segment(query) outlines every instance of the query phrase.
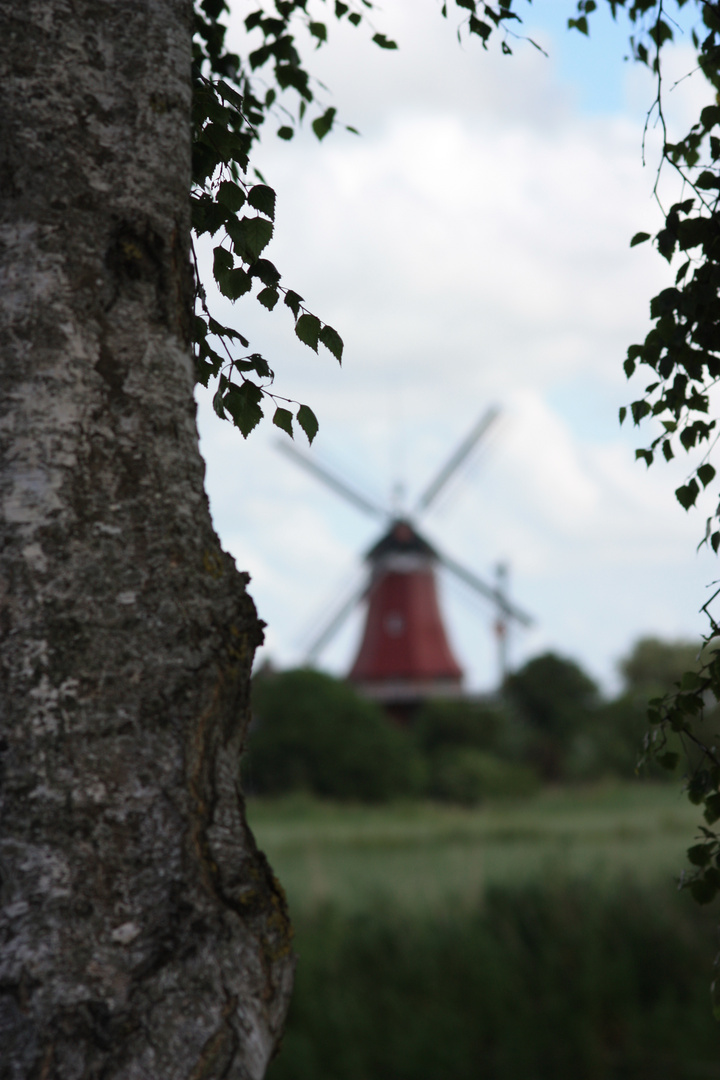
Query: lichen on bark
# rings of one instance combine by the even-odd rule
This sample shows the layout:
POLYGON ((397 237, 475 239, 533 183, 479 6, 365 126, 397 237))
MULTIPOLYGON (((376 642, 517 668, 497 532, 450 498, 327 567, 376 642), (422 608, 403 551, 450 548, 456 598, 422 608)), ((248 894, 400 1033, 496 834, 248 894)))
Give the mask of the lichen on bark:
POLYGON ((0 126, 0 803, 0 1078, 260 1078, 278 1040, 292 980, 290 931, 284 899, 246 824, 237 768, 248 719, 249 672, 262 631, 243 576, 221 549, 211 525, 196 434, 189 340, 190 6, 187 0, 0 0, 0 50, 3 92, 0 126))

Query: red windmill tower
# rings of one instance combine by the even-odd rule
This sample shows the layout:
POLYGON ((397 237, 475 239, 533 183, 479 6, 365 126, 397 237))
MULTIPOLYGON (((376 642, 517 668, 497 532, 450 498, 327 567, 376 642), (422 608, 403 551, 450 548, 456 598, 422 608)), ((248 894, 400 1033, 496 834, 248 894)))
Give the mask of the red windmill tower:
MULTIPOLYGON (((306 659, 315 659, 360 599, 366 601, 365 625, 359 649, 348 676, 366 695, 380 701, 397 719, 406 720, 418 704, 428 698, 461 695, 463 674, 449 643, 438 599, 436 569, 440 565, 495 605, 500 659, 500 679, 504 679, 505 640, 509 620, 528 626, 532 619, 507 599, 504 569, 495 586, 489 585, 442 552, 422 536, 409 515, 390 515, 309 456, 285 442, 278 444, 291 457, 359 509, 390 520, 388 529, 365 555, 370 568, 369 579, 345 601, 310 648, 306 659)), ((419 498, 413 511, 417 516, 429 508, 495 420, 499 411, 492 409, 487 411, 419 498)))
POLYGON ((439 555, 406 519, 395 519, 389 530, 365 556, 372 570, 366 590, 367 608, 364 631, 359 650, 347 678, 362 688, 365 693, 397 708, 406 703, 412 704, 428 696, 453 696, 460 693, 463 673, 448 642, 438 600, 435 571, 439 555))

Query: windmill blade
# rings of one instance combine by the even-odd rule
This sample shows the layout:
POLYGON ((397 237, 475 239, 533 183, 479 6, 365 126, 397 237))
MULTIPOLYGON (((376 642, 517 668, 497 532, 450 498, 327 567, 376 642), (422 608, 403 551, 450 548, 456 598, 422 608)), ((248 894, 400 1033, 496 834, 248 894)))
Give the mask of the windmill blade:
POLYGON ((481 417, 467 436, 460 444, 419 498, 414 511, 419 513, 427 509, 435 500, 440 493, 467 458, 481 439, 487 432, 499 415, 500 411, 497 407, 490 407, 481 417))
POLYGON ((488 584, 450 557, 437 551, 437 547, 434 547, 440 563, 449 571, 471 588, 493 602, 508 617, 525 626, 533 625, 534 619, 528 614, 508 600, 501 590, 494 586, 488 584))
POLYGON ((387 513, 384 509, 354 489, 308 455, 299 450, 289 442, 277 441, 275 446, 290 458, 356 507, 374 516, 386 517, 387 513))
POLYGON ((320 633, 313 641, 305 654, 304 660, 306 664, 311 664, 317 657, 326 645, 339 630, 356 605, 364 596, 367 590, 367 584, 365 580, 360 588, 355 588, 349 596, 342 603, 332 616, 320 633))

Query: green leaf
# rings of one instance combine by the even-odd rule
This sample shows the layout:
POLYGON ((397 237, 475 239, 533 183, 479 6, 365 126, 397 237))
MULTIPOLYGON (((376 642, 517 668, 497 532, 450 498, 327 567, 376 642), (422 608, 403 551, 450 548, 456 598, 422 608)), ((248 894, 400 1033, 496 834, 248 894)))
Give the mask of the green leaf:
POLYGON ((216 198, 219 203, 226 207, 234 213, 238 212, 244 204, 246 199, 245 192, 238 185, 231 181, 223 181, 219 186, 216 198))
POLYGON ((578 19, 568 18, 567 25, 569 29, 576 29, 584 35, 588 36, 588 24, 586 16, 582 16, 578 19))
POLYGON ((248 201, 249 205, 258 210, 274 221, 275 214, 276 194, 274 190, 267 185, 261 184, 252 187, 248 194, 248 201))
POLYGON ((705 489, 715 476, 716 472, 713 466, 706 462, 697 469, 697 476, 705 489))
POLYGON ((716 104, 703 108, 700 114, 700 122, 705 129, 709 129, 714 126, 720 123, 720 108, 716 104))
POLYGON ((651 238, 650 234, 646 232, 637 232, 631 240, 630 245, 631 248, 640 244, 646 241, 651 238))
POLYGON ((687 671, 683 673, 680 682, 680 687, 682 691, 693 691, 702 688, 704 682, 696 671, 687 671))
POLYGON ((286 432, 293 439, 292 413, 288 410, 278 406, 273 417, 273 424, 286 432))
POLYGON ((209 331, 216 336, 229 338, 233 340, 238 340, 243 347, 247 348, 250 342, 238 331, 230 327, 225 326, 221 324, 210 315, 208 322, 209 331))
POLYGON ((344 345, 342 340, 338 333, 330 326, 325 324, 319 334, 319 339, 338 361, 341 364, 344 345))
POLYGON ((469 32, 475 34, 481 38, 484 45, 492 33, 492 26, 471 14, 469 18, 469 32))
POLYGON ((199 236, 209 232, 212 237, 225 223, 228 215, 228 209, 205 194, 201 197, 191 197, 192 227, 199 236))
POLYGON ((214 248, 213 259, 213 274, 217 281, 218 275, 232 268, 234 264, 232 253, 220 246, 214 248))
POLYGON ((217 82, 216 88, 220 96, 225 100, 230 102, 238 111, 242 112, 244 105, 242 96, 236 90, 231 87, 224 81, 217 82))
POLYGON ((711 902, 717 893, 717 889, 715 885, 704 878, 698 878, 690 883, 689 888, 693 899, 699 904, 703 905, 711 902))
POLYGON ((243 170, 247 168, 248 162, 247 156, 251 141, 249 135, 237 133, 217 123, 207 124, 203 131, 199 141, 205 144, 223 160, 227 162, 234 160, 240 164, 243 170))
POLYGON ((244 261, 252 262, 258 258, 273 236, 273 226, 271 221, 259 216, 254 218, 244 217, 238 221, 229 221, 226 226, 227 231, 233 242, 235 251, 244 261))
POLYGON ((394 41, 387 38, 384 34, 377 33, 372 38, 373 42, 383 49, 394 50, 398 48, 397 43, 394 41))
POLYGON ((276 289, 269 287, 265 287, 258 293, 257 298, 258 301, 269 310, 273 310, 279 299, 279 295, 276 289))
POLYGON ((304 298, 292 290, 287 290, 285 295, 284 304, 290 308, 297 320, 298 316, 300 304, 304 298))
POLYGON ((231 383, 223 400, 223 404, 232 417, 234 423, 246 438, 262 419, 263 413, 259 403, 262 398, 262 389, 247 379, 240 387, 231 383))
POLYGON ((312 121, 312 129, 318 140, 322 140, 326 136, 333 126, 334 120, 336 113, 336 109, 331 107, 327 109, 323 115, 312 121))
POLYGON ((691 846, 687 851, 687 857, 691 864, 700 867, 706 866, 710 863, 711 857, 711 853, 708 845, 702 843, 691 846))
POLYGON ((252 280, 245 270, 239 267, 228 271, 224 271, 218 279, 218 285, 221 293, 229 299, 234 301, 251 290, 252 286, 252 280))
POLYGON ((233 366, 238 372, 242 373, 254 371, 262 378, 274 379, 274 373, 263 356, 258 353, 254 353, 242 359, 234 359, 233 366))
POLYGON ((682 486, 675 490, 675 494, 678 501, 685 510, 689 510, 695 503, 699 490, 697 482, 693 479, 686 485, 682 486))
POLYGON ((305 405, 301 405, 297 414, 297 420, 311 445, 317 433, 319 425, 315 415, 311 409, 305 405))
POLYGON ((623 405, 619 410, 619 422, 621 426, 624 422, 627 415, 627 408, 623 405))
POLYGON ((679 754, 668 751, 659 755, 655 758, 662 768, 671 771, 675 768, 679 760, 679 754))
POLYGON ((273 263, 266 259, 260 258, 252 266, 250 272, 252 277, 257 278, 264 284, 268 286, 275 286, 280 281, 281 275, 273 263))
POLYGON ((708 824, 712 824, 720 818, 720 794, 715 794, 708 796, 705 800, 704 818, 708 824))
POLYGON ((289 141, 294 137, 294 130, 291 126, 284 125, 279 128, 277 132, 277 136, 284 140, 289 141))
POLYGON ((648 402, 642 400, 633 402, 630 406, 634 424, 638 425, 643 418, 651 412, 651 407, 648 402))
POLYGON ((225 419, 225 410, 224 412, 222 393, 219 389, 213 396, 213 409, 220 419, 225 419))
POLYGON ((311 35, 317 38, 320 43, 327 42, 327 29, 325 24, 321 22, 311 22, 308 28, 311 35))
POLYGON ((300 316, 295 327, 295 332, 298 338, 316 352, 318 348, 318 342, 321 326, 320 320, 312 314, 307 313, 300 316))

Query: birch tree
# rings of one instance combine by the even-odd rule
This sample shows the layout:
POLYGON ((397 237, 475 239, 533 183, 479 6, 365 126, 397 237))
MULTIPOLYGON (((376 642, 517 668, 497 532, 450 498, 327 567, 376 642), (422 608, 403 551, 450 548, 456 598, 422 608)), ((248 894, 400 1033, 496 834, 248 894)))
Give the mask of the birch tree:
POLYGON ((260 1078, 276 1045, 292 982, 290 931, 283 895, 247 829, 237 764, 247 725, 249 668, 262 631, 243 576, 220 547, 211 525, 196 434, 190 330, 192 287, 189 258, 191 5, 185 0, 0 0, 0 186, 0 531, 0 712, 2 776, 0 955, 0 1077, 5 1078, 260 1078))

